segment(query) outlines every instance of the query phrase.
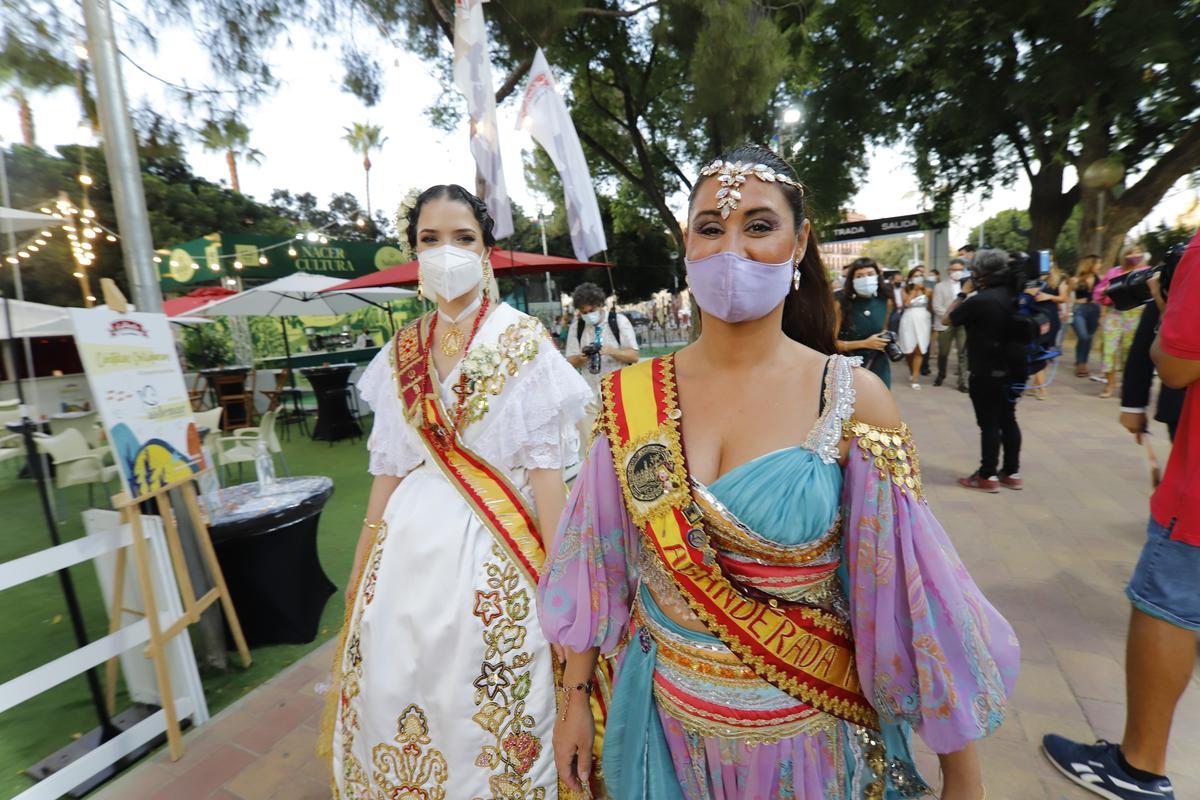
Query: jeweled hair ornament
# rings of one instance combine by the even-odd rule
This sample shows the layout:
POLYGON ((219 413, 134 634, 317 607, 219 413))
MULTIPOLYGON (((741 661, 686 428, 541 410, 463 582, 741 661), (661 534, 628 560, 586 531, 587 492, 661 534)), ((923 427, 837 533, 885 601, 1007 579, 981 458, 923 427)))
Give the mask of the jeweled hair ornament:
POLYGON ((699 171, 702 176, 718 176, 720 187, 717 191, 717 205, 723 219, 727 219, 733 210, 737 209, 742 196, 740 188, 746 181, 747 176, 752 176, 769 183, 782 183, 793 187, 799 191, 803 197, 804 191, 803 186, 797 181, 761 163, 738 162, 729 162, 718 159, 699 171))

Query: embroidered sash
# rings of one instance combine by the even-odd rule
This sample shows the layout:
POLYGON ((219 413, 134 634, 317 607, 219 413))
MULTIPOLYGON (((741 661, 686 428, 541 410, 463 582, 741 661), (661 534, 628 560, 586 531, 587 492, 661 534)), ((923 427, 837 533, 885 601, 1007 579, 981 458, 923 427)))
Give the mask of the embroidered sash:
POLYGON ((466 446, 455 432, 432 377, 432 366, 425 363, 424 345, 432 315, 427 315, 397 331, 393 352, 395 378, 400 399, 406 415, 423 442, 432 459, 480 518, 530 584, 536 587, 546 556, 545 548, 534 517, 521 493, 502 473, 466 446))
POLYGON ((643 362, 605 377, 602 383, 604 426, 612 447, 616 471, 631 518, 644 532, 660 561, 698 617, 747 666, 765 680, 812 707, 853 723, 878 728, 877 714, 864 696, 858 679, 851 630, 838 618, 817 608, 752 594, 732 582, 722 570, 705 525, 705 513, 692 495, 681 436, 672 356, 643 362))

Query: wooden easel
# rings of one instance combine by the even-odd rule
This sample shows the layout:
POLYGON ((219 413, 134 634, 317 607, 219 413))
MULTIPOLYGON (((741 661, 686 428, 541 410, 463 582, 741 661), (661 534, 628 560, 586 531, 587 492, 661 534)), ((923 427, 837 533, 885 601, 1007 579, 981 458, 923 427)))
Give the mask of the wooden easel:
MULTIPOLYGON (((124 595, 127 548, 123 547, 116 551, 115 579, 109 633, 114 633, 121 628, 121 618, 125 612, 144 615, 149 627, 150 640, 143 654, 153 660, 156 679, 166 721, 167 739, 172 760, 177 760, 183 753, 182 739, 168 667, 166 645, 172 638, 185 632, 187 627, 198 622, 201 614, 219 600, 243 665, 248 668, 252 661, 246 642, 209 534, 206 518, 199 505, 195 484, 198 473, 195 473, 133 499, 124 491, 112 498, 113 508, 119 512, 122 524, 129 524, 138 585, 142 594, 143 612, 125 608, 124 595), (162 521, 164 536, 184 606, 184 614, 164 629, 159 616, 151 574, 150 557, 142 522, 141 504, 154 500, 162 521), (197 599, 188 570, 174 513, 169 501, 169 492, 176 489, 181 492, 205 565, 216 587, 197 599)), ((128 310, 127 300, 110 279, 102 279, 101 285, 106 304, 111 309, 122 313, 128 310)), ((106 699, 110 709, 115 711, 117 680, 117 661, 115 657, 106 663, 106 699)))

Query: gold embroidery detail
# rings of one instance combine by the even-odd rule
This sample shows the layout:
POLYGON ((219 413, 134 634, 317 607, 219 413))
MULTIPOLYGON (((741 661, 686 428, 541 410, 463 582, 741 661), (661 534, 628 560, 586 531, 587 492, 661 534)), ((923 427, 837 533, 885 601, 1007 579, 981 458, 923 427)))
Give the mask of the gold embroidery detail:
MULTIPOLYGON (((507 383, 508 378, 516 376, 523 365, 533 360, 539 351, 540 341, 545 330, 537 318, 527 317, 509 326, 499 337, 495 345, 481 344, 477 347, 494 350, 498 367, 491 374, 469 379, 467 386, 463 427, 483 419, 490 407, 491 398, 500 395, 507 383)), ((474 347, 464 359, 471 359, 474 347)))
POLYGON ((915 500, 923 500, 924 496, 920 473, 919 457, 909 427, 903 423, 899 428, 887 428, 875 426, 851 418, 843 424, 843 439, 854 439, 865 460, 872 461, 882 479, 889 480, 904 494, 911 493, 915 500))
POLYGON ((448 765, 441 751, 431 747, 428 722, 424 711, 417 705, 411 704, 404 709, 397 722, 397 733, 393 740, 400 746, 379 743, 372 752, 374 766, 373 779, 380 798, 396 798, 406 800, 445 800, 447 791, 443 788, 448 776, 448 765))
POLYGON ((481 749, 474 762, 475 766, 493 771, 488 783, 493 797, 508 800, 544 800, 546 788, 533 786, 529 774, 544 747, 541 739, 533 733, 537 720, 526 711, 526 700, 532 689, 532 654, 524 649, 527 632, 526 621, 531 613, 529 591, 516 567, 497 545, 492 548, 493 560, 484 563, 487 591, 476 589, 473 612, 483 624, 482 634, 485 647, 479 676, 474 681, 474 701, 479 710, 471 719, 492 737, 481 749))
MULTIPOLYGON (((674 377, 674 361, 672 355, 659 359, 662 369, 663 403, 667 410, 667 419, 658 428, 622 445, 618 436, 614 395, 612 389, 611 373, 602 380, 603 414, 605 429, 613 452, 616 471, 632 521, 640 528, 644 528, 651 519, 687 503, 691 496, 678 422, 679 417, 674 377), (665 490, 652 500, 639 500, 629 480, 629 467, 641 450, 662 447, 670 456, 656 467, 657 477, 665 490)), ((651 361, 625 369, 653 369, 651 361)))

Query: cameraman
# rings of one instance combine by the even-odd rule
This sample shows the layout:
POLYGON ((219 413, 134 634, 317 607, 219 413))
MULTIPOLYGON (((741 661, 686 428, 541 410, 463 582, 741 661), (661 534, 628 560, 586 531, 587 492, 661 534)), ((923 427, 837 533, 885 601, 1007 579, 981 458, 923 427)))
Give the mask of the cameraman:
MULTIPOLYGON (((572 303, 579 315, 575 324, 568 329, 564 355, 570 364, 580 370, 596 396, 595 406, 599 401, 599 389, 601 378, 608 373, 639 360, 639 346, 633 326, 626 316, 607 310, 607 296, 599 286, 593 283, 583 283, 576 288, 572 296, 572 303)), ((591 428, 598 410, 598 405, 580 422, 581 446, 586 448, 590 442, 591 428)))
POLYGON ((973 260, 973 277, 966 282, 943 319, 943 323, 965 327, 970 396, 980 430, 981 460, 979 469, 970 476, 959 479, 959 484, 967 488, 996 493, 1001 485, 1014 489, 1022 489, 1019 467, 1021 435, 1015 416, 1016 398, 1011 387, 1014 382, 1008 349, 1011 324, 1016 302, 1015 280, 1009 266, 1009 254, 998 250, 979 250, 973 260), (1003 470, 996 471, 1003 445, 1003 470))
MULTIPOLYGON (((1043 751, 1064 776, 1106 798, 1175 798, 1173 786, 1165 776, 1168 739, 1175 709, 1191 678, 1196 658, 1196 632, 1200 630, 1200 383, 1200 247, 1200 235, 1195 234, 1171 278, 1160 330, 1150 352, 1164 385, 1187 390, 1174 444, 1163 480, 1152 496, 1147 540, 1125 593, 1133 605, 1128 633, 1126 667, 1127 715, 1122 743, 1081 744, 1051 733, 1043 739, 1043 751)), ((1156 302, 1162 295, 1153 286, 1156 302)))

